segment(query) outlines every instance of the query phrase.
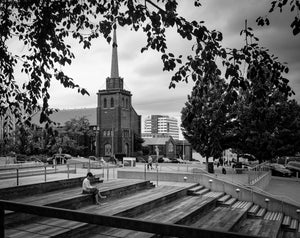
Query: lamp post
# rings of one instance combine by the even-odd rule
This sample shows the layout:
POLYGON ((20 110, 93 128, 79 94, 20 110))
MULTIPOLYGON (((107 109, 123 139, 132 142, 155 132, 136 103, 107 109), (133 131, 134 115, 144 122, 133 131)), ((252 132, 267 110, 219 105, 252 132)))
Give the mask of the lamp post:
POLYGON ((183 156, 182 158, 184 161, 185 157, 184 159, 185 155, 185 151, 184 142, 184 138, 183 141, 183 148, 182 152, 183 150, 183 156))

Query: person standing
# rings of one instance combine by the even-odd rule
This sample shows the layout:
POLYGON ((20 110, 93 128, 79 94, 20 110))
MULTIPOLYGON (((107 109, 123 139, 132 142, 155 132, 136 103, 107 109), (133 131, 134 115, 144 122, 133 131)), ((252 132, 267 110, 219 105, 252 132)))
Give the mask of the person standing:
POLYGON ((147 165, 148 169, 148 171, 150 167, 152 171, 153 168, 152 165, 152 161, 153 161, 151 156, 149 156, 148 159, 148 167, 147 165))
POLYGON ((106 196, 102 196, 97 188, 93 186, 91 186, 90 182, 93 177, 94 177, 92 173, 90 172, 88 172, 86 177, 83 181, 82 186, 82 193, 87 194, 91 194, 95 195, 96 204, 101 205, 99 201, 99 198, 103 198, 102 199, 106 198, 106 196))

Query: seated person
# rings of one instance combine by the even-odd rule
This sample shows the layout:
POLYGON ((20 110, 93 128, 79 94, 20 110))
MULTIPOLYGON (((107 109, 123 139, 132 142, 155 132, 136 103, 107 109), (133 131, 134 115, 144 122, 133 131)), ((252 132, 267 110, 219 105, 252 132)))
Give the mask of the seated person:
POLYGON ((101 198, 103 199, 107 197, 101 195, 99 190, 95 187, 91 186, 90 181, 94 176, 93 175, 90 171, 89 173, 88 171, 87 176, 83 181, 82 186, 83 193, 87 194, 91 194, 95 195, 96 204, 101 205, 99 201, 99 198, 101 198))

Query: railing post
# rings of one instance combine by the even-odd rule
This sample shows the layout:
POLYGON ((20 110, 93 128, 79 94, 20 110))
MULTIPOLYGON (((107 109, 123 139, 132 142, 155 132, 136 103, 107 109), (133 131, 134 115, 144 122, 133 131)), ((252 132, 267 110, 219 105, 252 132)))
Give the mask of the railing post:
POLYGON ((0 237, 5 237, 5 213, 4 208, 1 204, 0 209, 0 237))
POLYGON ((47 170, 47 166, 45 166, 44 169, 45 169, 44 176, 44 180, 46 183, 46 176, 47 170))
POLYGON ((17 175, 17 186, 19 186, 19 169, 18 168, 16 169, 17 175))
POLYGON ((158 186, 158 167, 156 168, 157 170, 157 188, 158 186))
POLYGON ((109 165, 107 163, 107 182, 109 179, 109 165))
POLYGON ((67 164, 67 177, 69 180, 69 164, 67 164))
POLYGON ((144 164, 144 180, 146 180, 146 164, 144 164))

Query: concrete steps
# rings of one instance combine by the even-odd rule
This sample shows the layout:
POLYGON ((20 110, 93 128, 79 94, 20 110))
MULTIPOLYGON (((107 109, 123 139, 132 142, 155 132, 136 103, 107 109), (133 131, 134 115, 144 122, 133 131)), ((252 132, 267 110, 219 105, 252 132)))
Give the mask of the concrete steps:
POLYGON ((249 209, 248 214, 248 216, 252 217, 256 217, 255 216, 259 210, 260 208, 260 206, 256 204, 255 204, 249 209))
POLYGON ((291 223, 291 219, 292 220, 290 216, 284 216, 282 224, 283 229, 284 228, 289 227, 291 223))
POLYGON ((218 204, 221 205, 229 199, 231 198, 231 195, 227 194, 223 196, 219 199, 217 201, 218 204))
MULTIPOLYGON (((32 195, 27 197, 21 198, 15 198, 13 201, 30 204, 42 206, 49 206, 61 208, 65 208, 73 210, 76 210, 94 203, 94 199, 92 195, 88 194, 83 194, 81 187, 60 189, 42 194, 32 195)), ((112 197, 118 197, 123 196, 127 194, 136 192, 155 187, 150 181, 132 180, 123 180, 121 181, 111 181, 99 184, 94 184, 94 186, 98 187, 102 195, 105 195, 107 200, 112 197)), ((17 226, 21 224, 27 224, 35 221, 40 218, 34 215, 22 213, 18 213, 10 211, 6 211, 5 218, 5 223, 6 227, 11 227, 17 226)))
POLYGON ((263 218, 267 210, 265 209, 267 208, 260 208, 256 214, 255 215, 256 218, 263 218))
POLYGON ((205 189, 202 189, 194 193, 194 196, 201 196, 209 192, 211 190, 207 188, 203 188, 205 189))
POLYGON ((199 186, 196 186, 192 188, 188 189, 187 194, 187 195, 191 195, 191 196, 195 195, 195 192, 197 192, 205 188, 205 187, 201 185, 197 185, 199 186))
POLYGON ((222 206, 224 206, 229 207, 233 205, 237 200, 236 198, 231 198, 229 199, 222 204, 222 206))
MULTIPOLYGON (((171 202, 186 196, 188 188, 165 186, 159 187, 137 192, 131 195, 129 194, 124 197, 112 200, 113 201, 107 200, 107 203, 101 206, 95 205, 91 205, 80 209, 80 211, 95 214, 114 215, 130 217, 135 217, 147 211, 153 210, 154 208, 163 207, 171 202)), ((27 225, 19 226, 14 229, 8 229, 9 237, 14 237, 16 230, 29 233, 28 234, 33 232, 40 235, 42 237, 81 237, 86 234, 89 234, 90 230, 98 226, 83 223, 51 218, 47 218, 37 222, 33 222, 27 225), (43 227, 53 227, 50 229, 46 229, 43 227)), ((202 199, 193 196, 194 199, 202 199)), ((197 207, 194 202, 192 206, 197 207)))

